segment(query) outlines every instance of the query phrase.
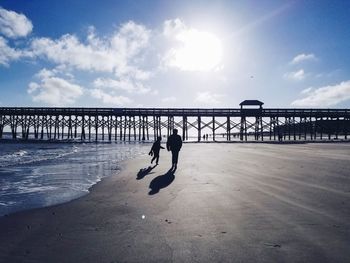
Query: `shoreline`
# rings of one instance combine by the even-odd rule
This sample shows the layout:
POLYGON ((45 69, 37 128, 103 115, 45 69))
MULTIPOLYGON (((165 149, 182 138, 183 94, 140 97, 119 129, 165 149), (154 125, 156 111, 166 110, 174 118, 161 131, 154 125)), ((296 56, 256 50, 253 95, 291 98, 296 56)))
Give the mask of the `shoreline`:
POLYGON ((350 180, 347 175, 350 165, 350 144, 333 144, 276 145, 270 144, 186 144, 180 154, 179 166, 172 179, 168 173, 170 156, 165 150, 161 151, 159 166, 148 170, 150 158, 144 155, 121 162, 119 173, 105 178, 90 188, 88 194, 69 202, 53 206, 18 212, 0 218, 0 261, 17 262, 29 261, 44 262, 159 262, 220 262, 236 259, 241 262, 254 261, 257 257, 263 262, 302 262, 346 262, 350 257, 347 247, 350 236, 350 209, 347 205, 350 199, 350 180), (156 185, 157 192, 152 194, 149 188, 156 185))
POLYGON ((148 148, 148 144, 88 144, 84 145, 74 144, 43 144, 39 143, 29 144, 15 143, 17 144, 3 144, 0 168, 1 178, 0 216, 12 214, 16 212, 65 203, 85 195, 89 193, 89 189, 103 178, 110 176, 119 172, 121 163, 142 153, 148 148))
POLYGON ((129 160, 125 160, 123 161, 119 164, 119 168, 116 173, 112 174, 112 175, 100 178, 100 179, 88 188, 86 193, 76 198, 74 198, 68 201, 64 201, 61 203, 59 203, 51 205, 44 206, 20 210, 2 215, 0 215, 0 219, 4 217, 14 216, 15 215, 21 213, 29 213, 33 211, 38 210, 52 208, 63 205, 68 204, 72 202, 77 201, 82 198, 88 195, 92 192, 95 187, 103 181, 110 177, 118 176, 122 171, 123 169, 123 165, 126 165, 127 161, 128 162, 138 157, 134 157, 129 160))
POLYGON ((119 165, 119 170, 115 173, 114 174, 109 176, 103 177, 98 181, 89 187, 86 193, 82 195, 81 196, 68 201, 51 205, 39 207, 16 211, 16 212, 5 214, 1 216, 0 215, 0 219, 4 217, 16 216, 16 214, 26 213, 30 213, 36 210, 40 210, 44 209, 45 210, 49 208, 55 209, 53 208, 68 204, 75 201, 79 201, 80 199, 85 197, 91 193, 97 186, 99 184, 111 177, 118 176, 123 170, 129 161, 131 162, 132 160, 138 158, 136 157, 130 159, 122 161, 119 165))

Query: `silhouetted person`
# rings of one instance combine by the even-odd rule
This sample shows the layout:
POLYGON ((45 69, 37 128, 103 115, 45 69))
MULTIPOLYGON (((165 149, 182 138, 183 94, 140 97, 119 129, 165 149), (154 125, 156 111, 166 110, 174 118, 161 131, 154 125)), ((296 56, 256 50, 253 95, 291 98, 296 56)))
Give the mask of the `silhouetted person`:
POLYGON ((279 128, 278 131, 278 140, 281 141, 283 140, 283 133, 282 128, 279 128))
POLYGON ((203 140, 205 140, 205 135, 203 135, 203 140))
POLYGON ((177 134, 179 130, 175 129, 173 130, 173 134, 168 137, 167 146, 167 150, 172 152, 172 169, 176 170, 177 167, 178 157, 179 152, 182 146, 182 141, 181 137, 177 134))
POLYGON ((208 134, 206 134, 206 140, 208 140, 208 134))
POLYGON ((156 165, 158 165, 159 159, 159 155, 160 149, 164 149, 165 148, 161 146, 161 137, 157 137, 157 139, 153 144, 151 149, 149 153, 149 155, 153 156, 152 160, 151 161, 151 165, 155 159, 156 161, 156 165))

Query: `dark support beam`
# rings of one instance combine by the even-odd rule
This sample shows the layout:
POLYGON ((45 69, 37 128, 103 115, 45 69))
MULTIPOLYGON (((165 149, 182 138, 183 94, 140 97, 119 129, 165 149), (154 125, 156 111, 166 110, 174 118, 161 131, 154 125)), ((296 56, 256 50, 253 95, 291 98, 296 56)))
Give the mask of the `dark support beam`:
POLYGON ((213 141, 215 141, 215 116, 213 116, 212 119, 212 127, 213 141))
POLYGON ((181 117, 183 118, 182 121, 182 140, 184 141, 186 140, 186 136, 187 122, 187 117, 185 116, 181 117))
POLYGON ((98 130, 99 122, 98 124, 99 120, 99 116, 97 114, 95 117, 95 139, 97 142, 98 138, 98 130))
POLYGON ((114 140, 117 141, 118 139, 118 116, 116 116, 118 115, 114 116, 114 140))
POLYGON ((199 116, 197 117, 198 123, 198 129, 197 127, 198 131, 198 142, 202 141, 201 140, 201 117, 199 116))
POLYGON ((138 125, 138 141, 141 141, 141 136, 145 136, 140 134, 142 134, 142 118, 143 117, 139 116, 138 125))
POLYGON ((133 116, 133 130, 134 136, 134 140, 135 142, 137 137, 136 133, 136 129, 135 116, 133 116))
POLYGON ((231 141, 231 123, 230 116, 227 116, 227 121, 226 123, 227 127, 226 125, 227 140, 230 141, 231 141))
POLYGON ((146 117, 142 116, 142 141, 144 141, 146 137, 145 136, 145 118, 146 117))
POLYGON ((158 116, 158 126, 159 132, 158 136, 161 137, 162 135, 161 130, 162 132, 161 120, 161 116, 158 116))
POLYGON ((146 116, 146 129, 147 139, 149 142, 149 125, 148 116, 146 116))
POLYGON ((260 117, 260 128, 261 136, 261 140, 264 141, 264 134, 263 123, 263 119, 260 115, 259 119, 260 117))
POLYGON ((348 132, 349 119, 344 117, 344 132, 345 140, 347 140, 348 132))

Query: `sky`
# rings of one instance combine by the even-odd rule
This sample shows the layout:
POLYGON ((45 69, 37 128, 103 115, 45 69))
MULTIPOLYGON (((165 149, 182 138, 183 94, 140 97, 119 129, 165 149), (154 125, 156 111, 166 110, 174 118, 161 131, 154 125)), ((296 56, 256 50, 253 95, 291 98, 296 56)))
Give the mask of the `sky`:
POLYGON ((13 106, 108 107, 146 107, 237 108, 244 99, 257 99, 265 102, 264 107, 297 108, 350 108, 350 1, 300 1, 267 0, 217 1, 139 1, 45 0, 0 0, 0 107, 13 106))

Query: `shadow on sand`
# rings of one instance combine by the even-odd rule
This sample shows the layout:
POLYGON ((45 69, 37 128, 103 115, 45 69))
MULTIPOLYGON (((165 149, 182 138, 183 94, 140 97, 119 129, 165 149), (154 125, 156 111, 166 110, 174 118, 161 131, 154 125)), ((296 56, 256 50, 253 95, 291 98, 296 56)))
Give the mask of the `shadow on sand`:
POLYGON ((153 165, 155 166, 148 166, 150 167, 140 169, 137 175, 137 176, 136 180, 140 180, 144 178, 146 175, 151 174, 154 172, 150 172, 158 165, 153 165))
POLYGON ((175 170, 171 169, 169 171, 164 174, 157 177, 153 179, 150 183, 149 188, 151 189, 149 193, 147 194, 152 195, 157 194, 160 190, 160 189, 168 187, 174 180, 175 178, 175 170))

